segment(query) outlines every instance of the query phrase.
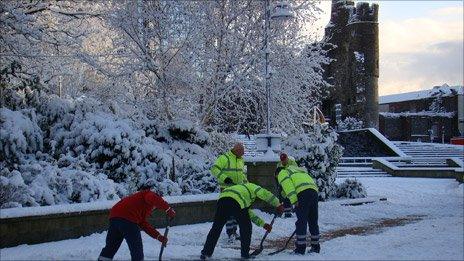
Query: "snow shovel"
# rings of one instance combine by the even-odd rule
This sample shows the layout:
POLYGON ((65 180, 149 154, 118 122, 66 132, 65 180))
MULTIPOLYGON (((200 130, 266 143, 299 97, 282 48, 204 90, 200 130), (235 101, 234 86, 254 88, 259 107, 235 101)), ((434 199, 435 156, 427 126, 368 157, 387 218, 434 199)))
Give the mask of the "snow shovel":
MULTIPOLYGON (((166 229, 165 227, 164 235, 162 236, 167 237, 169 231, 170 223, 170 219, 167 215, 166 217, 167 221, 166 229)), ((159 261, 162 261, 162 256, 164 249, 167 246, 164 244, 162 244, 159 255, 159 261)))
POLYGON ((274 255, 283 251, 287 248, 288 245, 291 240, 295 235, 296 233, 296 229, 288 239, 286 242, 284 247, 274 252, 268 254, 270 255, 274 255))
MULTIPOLYGON (((251 254, 251 256, 256 256, 260 254, 263 250, 263 243, 267 236, 270 232, 268 231, 266 231, 260 243, 260 245, 258 249, 254 250, 251 254)), ((277 216, 277 214, 274 214, 273 218, 270 224, 271 228, 272 227, 275 220, 277 216)))

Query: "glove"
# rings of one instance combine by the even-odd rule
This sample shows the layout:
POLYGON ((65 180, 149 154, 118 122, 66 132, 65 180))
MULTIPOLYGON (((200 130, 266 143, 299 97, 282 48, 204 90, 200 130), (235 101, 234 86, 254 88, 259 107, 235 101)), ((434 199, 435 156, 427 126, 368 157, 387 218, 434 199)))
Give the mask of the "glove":
POLYGON ((172 219, 176 216, 176 212, 170 207, 166 210, 166 214, 172 219))
POLYGON ((281 204, 276 208, 277 214, 282 215, 284 211, 284 208, 283 204, 281 204))
POLYGON ((232 179, 230 178, 226 178, 224 181, 225 184, 229 185, 233 184, 232 179))
POLYGON ((266 223, 266 225, 265 223, 263 227, 268 233, 271 232, 272 228, 272 226, 271 225, 266 223))
POLYGON ((166 246, 168 241, 168 238, 163 236, 164 235, 158 235, 157 240, 161 242, 163 246, 166 246))

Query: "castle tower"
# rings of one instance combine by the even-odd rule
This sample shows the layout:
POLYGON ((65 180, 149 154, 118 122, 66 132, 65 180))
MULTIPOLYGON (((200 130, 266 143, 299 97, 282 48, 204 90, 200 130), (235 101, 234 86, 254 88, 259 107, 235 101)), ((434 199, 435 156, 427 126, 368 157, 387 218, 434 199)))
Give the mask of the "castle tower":
POLYGON ((335 86, 324 106, 325 113, 331 116, 333 122, 338 118, 354 117, 364 121, 364 127, 369 127, 378 128, 378 93, 379 59, 378 22, 378 4, 357 3, 355 7, 353 0, 332 0, 332 4, 331 19, 325 30, 325 41, 336 46, 329 52, 329 56, 334 60, 326 69, 326 80, 335 86), (341 108, 341 115, 337 115, 335 107, 341 108))

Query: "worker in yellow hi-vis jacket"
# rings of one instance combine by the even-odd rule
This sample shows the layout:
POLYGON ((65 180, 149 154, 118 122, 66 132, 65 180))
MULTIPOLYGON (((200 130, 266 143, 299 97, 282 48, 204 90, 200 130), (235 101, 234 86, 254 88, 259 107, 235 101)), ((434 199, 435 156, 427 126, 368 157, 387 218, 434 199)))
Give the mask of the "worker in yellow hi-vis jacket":
POLYGON ((277 173, 277 179, 280 186, 282 186, 284 196, 290 200, 290 202, 296 206, 295 210, 297 216, 296 227, 296 248, 294 252, 297 254, 305 254, 306 248, 307 229, 309 225, 311 247, 310 252, 320 253, 318 217, 318 188, 315 182, 305 169, 299 167, 294 165, 289 165, 285 167, 278 168, 277 173))
MULTIPOLYGON (((233 148, 229 151, 219 156, 215 162, 211 169, 211 173, 215 176, 218 181, 221 191, 233 185, 239 184, 243 184, 247 182, 247 178, 244 169, 244 162, 243 158, 244 152, 244 147, 242 143, 236 143, 233 148)), ((237 221, 233 217, 229 217, 227 221, 226 226, 226 232, 230 240, 234 240, 235 239, 240 240, 240 238, 237 234, 237 221)))
POLYGON ((224 189, 220 194, 213 224, 211 229, 208 234, 203 250, 201 252, 201 259, 203 260, 211 257, 218 240, 223 227, 226 222, 228 217, 233 216, 237 219, 239 225, 241 237, 241 256, 244 260, 250 258, 249 251, 252 231, 251 222, 254 223, 270 232, 273 228, 268 224, 264 223, 262 219, 257 216, 249 209, 253 202, 258 198, 277 208, 277 211, 280 215, 283 211, 283 206, 273 194, 267 190, 253 183, 246 183, 239 185, 235 185, 224 189))

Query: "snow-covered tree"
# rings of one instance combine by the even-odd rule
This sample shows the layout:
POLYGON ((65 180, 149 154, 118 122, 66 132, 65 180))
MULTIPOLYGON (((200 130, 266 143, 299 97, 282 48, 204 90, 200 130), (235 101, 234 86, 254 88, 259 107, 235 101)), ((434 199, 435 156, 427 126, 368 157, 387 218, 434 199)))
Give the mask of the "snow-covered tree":
POLYGON ((339 131, 352 130, 361 129, 363 126, 363 121, 353 117, 346 117, 344 120, 337 122, 337 128, 339 131))
POLYGON ((346 179, 344 182, 339 185, 338 184, 336 195, 337 198, 343 198, 341 197, 348 198, 364 198, 368 195, 367 194, 365 187, 363 186, 361 182, 355 179, 346 179))
POLYGON ((89 11, 91 6, 82 1, 0 1, 0 24, 2 31, 0 38, 2 57, 2 62, 0 74, 0 81, 2 94, 0 99, 1 106, 5 106, 21 97, 17 97, 17 91, 24 92, 23 89, 28 88, 29 90, 40 89, 50 92, 59 93, 59 82, 61 76, 71 75, 76 61, 75 57, 81 49, 81 43, 89 27, 86 19, 96 15, 89 11))
POLYGON ((335 183, 336 174, 335 169, 342 155, 343 148, 338 144, 336 143, 337 137, 337 133, 330 128, 328 124, 320 124, 319 123, 307 125, 306 133, 290 136, 284 140, 282 146, 283 150, 295 158, 299 166, 305 167, 313 178, 314 178, 319 188, 319 200, 325 200, 336 195, 336 191, 337 187, 335 183))

